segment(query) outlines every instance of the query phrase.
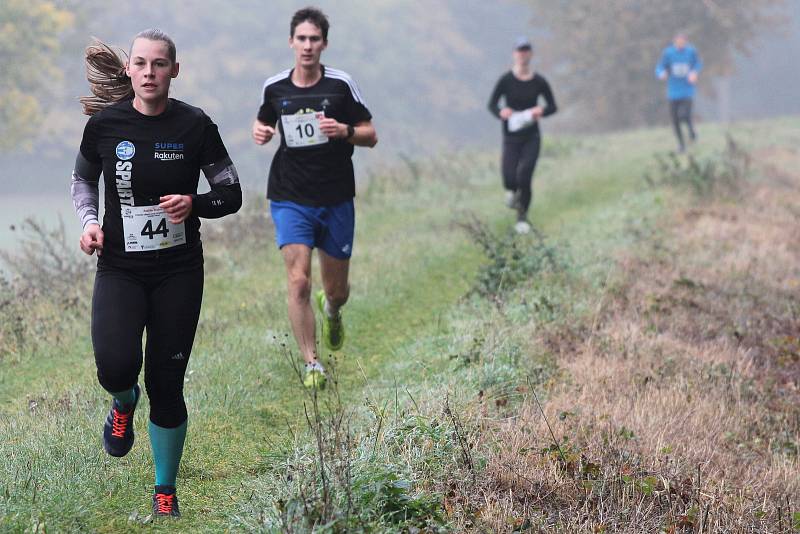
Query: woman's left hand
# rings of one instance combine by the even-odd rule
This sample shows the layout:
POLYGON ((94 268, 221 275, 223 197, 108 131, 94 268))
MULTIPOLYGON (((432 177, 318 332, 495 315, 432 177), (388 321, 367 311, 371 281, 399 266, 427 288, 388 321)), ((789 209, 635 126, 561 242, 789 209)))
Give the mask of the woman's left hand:
POLYGON ((186 220, 191 213, 192 207, 192 197, 189 195, 183 195, 173 194, 160 197, 160 202, 159 206, 163 209, 168 216, 171 223, 178 224, 186 220))

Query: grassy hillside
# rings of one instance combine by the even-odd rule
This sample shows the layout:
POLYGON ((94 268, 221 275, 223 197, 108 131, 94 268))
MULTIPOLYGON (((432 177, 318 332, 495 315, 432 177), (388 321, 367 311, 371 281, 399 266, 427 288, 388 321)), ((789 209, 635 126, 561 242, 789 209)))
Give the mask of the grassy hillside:
POLYGON ((790 531, 798 504, 797 292, 796 221, 798 120, 737 125, 732 132, 748 151, 725 149, 724 128, 704 126, 695 169, 653 157, 673 140, 665 129, 578 139, 547 139, 536 178, 534 223, 548 238, 512 236, 512 213, 502 206, 495 154, 452 154, 375 174, 359 195, 352 299, 346 309, 349 343, 331 364, 339 386, 315 399, 301 388, 292 368, 297 356, 286 318, 283 267, 257 198, 240 215, 206 232, 206 286, 203 312, 186 382, 190 432, 178 482, 183 519, 152 524, 148 514, 153 472, 146 433, 147 401, 136 412, 137 443, 127 458, 114 460, 101 451, 101 428, 109 400, 96 382, 88 330, 91 271, 82 265, 41 262, 22 272, 23 278, 0 289, 0 530, 21 531, 269 531, 519 531, 537 528, 553 532, 630 530, 790 531), (78 285, 62 276, 65 271, 84 273, 78 285))

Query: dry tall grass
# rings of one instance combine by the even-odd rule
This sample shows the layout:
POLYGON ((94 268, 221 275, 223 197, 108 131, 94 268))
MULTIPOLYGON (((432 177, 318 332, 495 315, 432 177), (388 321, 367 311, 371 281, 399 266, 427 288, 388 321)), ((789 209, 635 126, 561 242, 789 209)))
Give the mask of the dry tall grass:
POLYGON ((491 451, 485 475, 477 485, 452 482, 445 507, 458 509, 462 530, 486 532, 542 531, 553 532, 791 532, 800 530, 800 241, 800 152, 776 148, 751 155, 759 180, 741 186, 735 198, 715 199, 671 215, 661 226, 667 231, 647 238, 637 252, 620 259, 594 314, 583 324, 565 325, 551 332, 533 332, 532 347, 548 347, 560 355, 560 364, 568 377, 553 388, 543 406, 531 396, 516 418, 484 424, 478 447, 491 451))

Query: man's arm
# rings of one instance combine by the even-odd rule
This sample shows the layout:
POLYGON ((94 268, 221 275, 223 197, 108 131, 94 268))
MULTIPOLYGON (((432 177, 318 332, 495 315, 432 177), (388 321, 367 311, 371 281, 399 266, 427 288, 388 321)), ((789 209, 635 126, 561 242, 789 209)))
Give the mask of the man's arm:
POLYGON ((693 84, 697 84, 698 76, 699 72, 702 70, 703 64, 699 56, 695 50, 693 50, 692 59, 691 70, 688 76, 688 81, 693 84))
POLYGON ((256 144, 263 145, 267 143, 274 137, 275 131, 275 126, 279 117, 276 113, 271 104, 270 85, 268 85, 271 79, 268 79, 264 86, 262 96, 262 102, 259 108, 256 119, 254 121, 251 130, 251 134, 256 144))
POLYGON ((661 80, 666 80, 668 76, 668 65, 667 50, 664 50, 657 65, 656 64, 655 73, 656 77, 661 80))
POLYGON ((350 128, 345 124, 339 122, 332 118, 325 118, 320 121, 320 130, 328 137, 334 139, 344 139, 356 146, 373 147, 377 144, 378 140, 376 131, 371 121, 362 121, 352 125, 353 130, 353 134, 348 137, 350 128))
POLYGON ((272 125, 261 122, 259 119, 255 119, 252 128, 252 136, 256 144, 263 145, 269 142, 274 137, 275 131, 274 124, 272 125))

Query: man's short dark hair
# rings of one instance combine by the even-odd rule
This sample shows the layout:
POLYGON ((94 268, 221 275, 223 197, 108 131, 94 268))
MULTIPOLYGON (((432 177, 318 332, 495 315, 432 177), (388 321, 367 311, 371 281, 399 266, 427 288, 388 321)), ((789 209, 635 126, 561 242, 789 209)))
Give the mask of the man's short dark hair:
POLYGON ((290 25, 290 37, 294 37, 296 27, 300 24, 307 21, 315 25, 321 30, 323 41, 327 42, 327 39, 329 27, 329 22, 325 14, 320 9, 312 7, 307 7, 297 11, 292 17, 290 25))

